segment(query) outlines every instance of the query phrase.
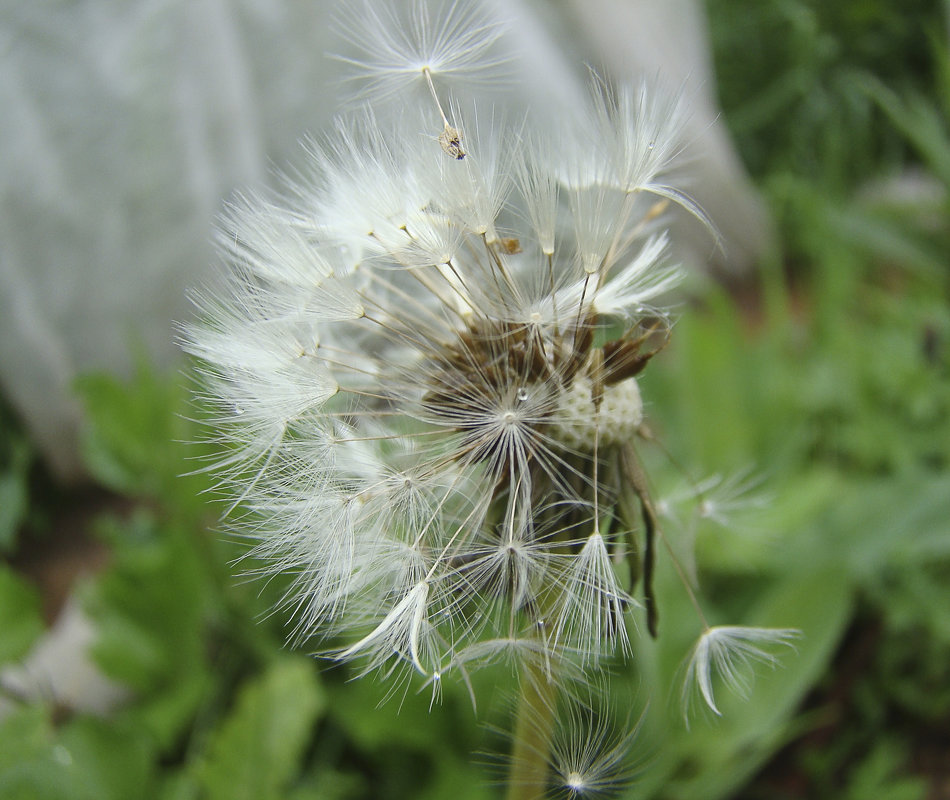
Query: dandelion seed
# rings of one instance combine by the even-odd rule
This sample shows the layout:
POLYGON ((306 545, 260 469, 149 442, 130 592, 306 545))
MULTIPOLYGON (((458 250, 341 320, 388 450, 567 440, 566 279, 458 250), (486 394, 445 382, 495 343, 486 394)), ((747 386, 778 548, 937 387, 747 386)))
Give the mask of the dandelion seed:
POLYGON ((601 533, 593 533, 583 544, 571 564, 564 590, 560 593, 561 605, 558 611, 555 637, 557 642, 571 645, 582 654, 582 658, 596 663, 605 644, 611 652, 616 646, 626 653, 629 645, 625 622, 625 612, 636 603, 621 587, 614 570, 607 543, 601 533))
POLYGON ((722 715, 716 703, 713 690, 713 676, 717 675, 730 690, 741 696, 747 695, 750 690, 756 664, 774 667, 778 664, 778 657, 768 648, 782 645, 792 647, 791 641, 801 635, 799 631, 792 629, 774 629, 734 626, 719 626, 706 629, 696 644, 688 662, 683 694, 684 712, 688 710, 691 693, 695 687, 709 708, 717 715, 722 715))
POLYGON ((363 84, 358 97, 381 102, 415 84, 435 92, 434 82, 449 86, 496 85, 505 78, 506 59, 497 53, 497 43, 504 31, 504 25, 497 19, 490 17, 472 0, 413 0, 402 6, 374 3, 364 0, 355 9, 348 6, 345 14, 338 18, 337 27, 342 39, 351 45, 356 54, 334 56, 351 67, 351 80, 363 84))
MULTIPOLYGON (((635 720, 618 718, 616 710, 606 705, 598 696, 601 692, 599 687, 586 685, 578 695, 568 691, 554 707, 540 710, 545 717, 550 716, 553 727, 545 749, 540 753, 547 768, 547 775, 543 787, 536 787, 536 796, 561 800, 606 799, 620 796, 633 782, 638 759, 633 752, 645 714, 635 720)), ((526 785, 533 776, 528 772, 521 773, 516 763, 513 774, 524 774, 526 785)), ((536 725, 548 724, 539 718, 536 725)))
POLYGON ((450 125, 446 118, 444 127, 438 138, 439 143, 443 151, 452 158, 458 160, 465 159, 466 153, 461 144, 461 134, 459 130, 450 125))
POLYGON ((749 468, 728 476, 713 475, 695 489, 699 502, 698 511, 700 518, 711 521, 722 527, 734 525, 738 514, 766 507, 771 499, 766 493, 756 493, 762 482, 762 477, 753 474, 749 468))

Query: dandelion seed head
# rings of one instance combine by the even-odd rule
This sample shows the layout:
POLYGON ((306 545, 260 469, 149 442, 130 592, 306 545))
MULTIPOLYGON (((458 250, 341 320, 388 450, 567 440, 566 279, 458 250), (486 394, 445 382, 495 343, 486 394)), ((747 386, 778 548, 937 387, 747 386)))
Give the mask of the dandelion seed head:
POLYGON ((504 121, 438 95, 442 88, 496 77, 498 28, 470 3, 412 3, 405 18, 394 7, 364 4, 343 32, 363 54, 345 59, 364 79, 368 96, 380 105, 408 82, 426 87, 431 97, 396 114, 361 109, 340 118, 332 132, 305 145, 307 164, 285 179, 283 196, 241 199, 225 214, 218 245, 230 276, 221 292, 198 297, 200 321, 186 329, 186 347, 198 359, 218 438, 228 446, 217 467, 238 514, 231 524, 267 565, 264 571, 293 577, 282 605, 296 617, 295 637, 302 641, 340 637, 329 658, 360 661, 364 671, 424 675, 436 694, 445 678, 492 659, 595 665, 605 654, 630 651, 625 616, 639 604, 621 585, 615 566, 627 555, 616 531, 600 530, 623 493, 624 455, 642 424, 643 406, 637 376, 662 346, 671 326, 659 303, 680 275, 666 260, 667 236, 658 230, 655 194, 670 195, 659 180, 676 153, 677 113, 641 91, 598 96, 589 120, 597 144, 585 149, 567 136, 504 121), (431 133, 432 99, 443 117, 445 138, 431 133))
POLYGON ((552 436, 569 448, 582 451, 591 449, 595 441, 604 446, 616 445, 633 439, 643 418, 642 400, 636 379, 629 378, 605 389, 600 404, 595 404, 592 392, 592 384, 590 378, 579 378, 559 397, 559 403, 552 432, 552 436))
MULTIPOLYGON (((298 180, 290 198, 304 205, 235 216, 223 255, 235 269, 230 298, 204 305, 207 323, 191 328, 188 348, 203 361, 214 397, 245 448, 234 455, 236 488, 253 472, 253 481, 239 490, 253 517, 243 522, 243 533, 258 542, 254 553, 297 576, 286 604, 300 615, 300 638, 350 632, 353 643, 334 652, 337 659, 363 658, 372 670, 394 659, 425 673, 475 640, 496 638, 512 619, 545 602, 557 616, 556 634, 545 647, 566 647, 596 661, 604 649, 627 648, 623 615, 633 604, 613 574, 611 540, 577 535, 592 524, 595 506, 614 502, 620 488, 596 477, 591 462, 594 441, 605 458, 634 436, 642 418, 642 402, 634 373, 645 359, 639 339, 618 341, 606 358, 595 344, 600 304, 633 319, 631 280, 608 259, 594 277, 574 258, 570 235, 561 236, 568 253, 552 260, 552 287, 541 307, 530 299, 538 283, 520 242, 544 250, 530 230, 519 232, 517 247, 492 234, 497 219, 510 211, 508 183, 493 177, 504 159, 473 156, 453 165, 429 150, 430 162, 408 178, 400 170, 378 182, 381 171, 422 159, 418 140, 386 140, 378 131, 362 130, 373 158, 345 132, 314 155, 324 180, 309 193, 298 180), (357 226, 330 207, 349 185, 346 208, 362 209, 357 226), (406 180, 410 211, 394 202, 400 180, 406 180)), ((662 248, 648 243, 634 259, 637 277, 661 268, 662 248)), ((614 219, 613 236, 624 250, 635 217, 614 219)), ((517 146, 518 139, 500 131, 492 147, 517 146)))

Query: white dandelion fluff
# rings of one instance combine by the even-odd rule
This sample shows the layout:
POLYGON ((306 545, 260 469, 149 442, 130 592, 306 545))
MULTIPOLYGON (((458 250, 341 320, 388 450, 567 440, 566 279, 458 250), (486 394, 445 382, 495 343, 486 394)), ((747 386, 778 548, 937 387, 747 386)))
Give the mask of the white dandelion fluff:
POLYGON ((773 651, 776 646, 792 647, 792 641, 800 636, 800 632, 794 629, 733 626, 715 626, 705 630, 696 644, 689 659, 683 693, 684 711, 688 710, 691 693, 697 689, 702 699, 715 714, 722 716, 715 699, 713 683, 717 676, 727 688, 741 696, 746 696, 750 689, 756 666, 777 667, 778 657, 773 651))
POLYGON ((526 790, 525 796, 563 800, 606 799, 620 797, 633 783, 637 771, 642 765, 643 753, 636 750, 647 712, 646 707, 636 719, 628 711, 625 716, 603 699, 604 687, 599 685, 570 685, 557 699, 532 710, 534 728, 550 727, 550 735, 546 741, 536 743, 513 757, 513 762, 509 765, 511 777, 526 790))
POLYGON ((375 667, 393 658, 429 675, 438 665, 465 663, 465 648, 541 626, 548 648, 580 652, 584 660, 627 645, 623 616, 634 604, 614 573, 618 531, 601 530, 603 516, 622 491, 619 462, 643 417, 636 375, 653 354, 645 331, 668 323, 652 306, 675 275, 664 261, 666 237, 639 235, 640 207, 625 202, 600 220, 597 264, 591 265, 571 217, 570 190, 561 191, 558 170, 578 153, 568 150, 553 164, 550 149, 503 127, 467 141, 469 158, 453 160, 405 114, 399 126, 383 131, 372 115, 359 113, 323 145, 308 145, 314 167, 308 178, 295 178, 286 203, 239 200, 226 217, 220 248, 232 272, 224 296, 197 298, 202 321, 186 331, 187 348, 198 357, 221 437, 232 445, 221 473, 249 512, 234 525, 257 542, 255 553, 296 580, 286 603, 298 611, 299 637, 342 635, 351 642, 334 653, 340 660, 362 657, 375 667))
POLYGON ((640 731, 642 717, 633 725, 619 725, 612 720, 608 708, 576 708, 555 729, 552 737, 550 757, 551 775, 548 797, 564 800, 583 800, 587 798, 605 798, 618 797, 633 782, 634 770, 631 754, 640 731))
POLYGON ((411 0, 404 4, 383 4, 362 0, 339 15, 337 25, 341 37, 350 47, 353 53, 334 56, 350 68, 349 79, 359 87, 358 96, 376 101, 386 100, 412 84, 424 85, 433 83, 445 86, 496 85, 505 75, 506 58, 497 53, 497 43, 504 31, 504 24, 471 0, 411 0))
MULTIPOLYGON (((640 606, 626 576, 639 576, 650 633, 657 632, 652 580, 657 520, 633 446, 644 418, 638 375, 665 343, 671 325, 661 299, 680 277, 668 260, 662 212, 672 201, 703 217, 666 173, 681 150, 682 103, 651 95, 647 89, 607 91, 596 82, 585 134, 533 129, 530 117, 513 127, 463 108, 447 94, 455 84, 495 79, 501 63, 492 52, 501 29, 469 2, 408 4, 408 13, 365 3, 343 33, 363 54, 347 58, 376 105, 339 118, 332 134, 306 145, 308 164, 286 179, 282 197, 238 197, 224 216, 218 244, 229 274, 220 288, 195 295, 199 320, 184 331, 184 345, 196 358, 213 431, 224 452, 214 466, 232 500, 228 512, 233 530, 251 540, 265 572, 291 576, 283 604, 294 614, 299 641, 325 641, 324 654, 341 661, 359 661, 365 670, 418 672, 437 696, 446 674, 461 676, 491 660, 519 661, 541 676, 595 667, 606 655, 629 652, 627 612, 640 606), (385 109, 399 87, 425 86, 422 106, 385 109), (442 118, 442 133, 432 136, 432 106, 442 118)), ((766 660, 758 645, 791 635, 718 627, 707 632, 693 654, 689 673, 715 712, 710 676, 715 669, 739 684, 738 664, 766 660)))

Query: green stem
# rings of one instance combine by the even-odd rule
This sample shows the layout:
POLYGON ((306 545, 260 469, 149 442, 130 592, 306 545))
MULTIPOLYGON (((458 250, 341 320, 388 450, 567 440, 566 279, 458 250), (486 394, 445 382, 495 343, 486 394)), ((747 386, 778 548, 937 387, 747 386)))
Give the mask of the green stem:
POLYGON ((528 663, 523 670, 515 727, 507 794, 507 800, 543 800, 548 779, 549 763, 548 759, 554 722, 557 691, 555 676, 542 664, 528 663))

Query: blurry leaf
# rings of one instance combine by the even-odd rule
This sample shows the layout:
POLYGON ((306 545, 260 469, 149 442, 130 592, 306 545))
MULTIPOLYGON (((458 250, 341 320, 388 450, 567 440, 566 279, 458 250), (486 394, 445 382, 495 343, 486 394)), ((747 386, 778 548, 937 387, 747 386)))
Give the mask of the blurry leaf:
POLYGON ((199 455, 196 447, 188 444, 197 438, 192 423, 183 416, 187 410, 186 393, 178 379, 156 373, 141 361, 128 384, 108 374, 89 374, 78 378, 76 386, 86 410, 88 425, 83 429, 82 447, 86 464, 99 481, 119 492, 161 500, 170 512, 184 512, 196 518, 206 509, 202 493, 209 485, 203 476, 189 475, 196 469, 192 457, 199 455))
POLYGON ((101 635, 95 650, 96 659, 109 675, 139 690, 147 689, 175 668, 175 663, 190 662, 201 653, 200 627, 203 588, 200 566, 183 533, 172 530, 163 536, 158 535, 158 522, 141 513, 126 524, 114 522, 106 524, 121 525, 128 533, 131 544, 117 550, 114 564, 100 576, 88 604, 99 623, 101 635), (136 529, 157 533, 152 539, 135 541, 141 535, 136 529))
POLYGON ((867 254, 869 258, 882 262, 889 259, 928 278, 939 279, 946 266, 939 247, 928 247, 910 232, 906 223, 892 219, 890 215, 863 208, 853 203, 841 204, 822 202, 826 212, 825 222, 840 240, 849 243, 859 252, 867 254))
POLYGON ((789 172, 807 177, 810 183, 843 190, 865 179, 872 170, 889 167, 903 153, 896 130, 880 123, 876 107, 863 88, 862 78, 868 74, 879 75, 891 85, 916 91, 931 90, 932 55, 926 46, 927 33, 946 30, 939 6, 931 0, 906 0, 898 6, 890 0, 832 3, 809 0, 707 0, 707 8, 720 97, 725 118, 735 134, 742 157, 755 176, 772 175, 789 172))
POLYGON ((188 669, 183 669, 180 674, 167 682, 164 689, 152 693, 137 706, 129 710, 128 716, 156 737, 163 751, 175 745, 178 737, 189 731, 196 721, 196 716, 221 687, 205 663, 188 669))
POLYGON ((842 491, 835 505, 801 544, 801 556, 803 563, 817 547, 826 552, 837 551, 856 581, 878 581, 883 570, 897 567, 912 568, 936 558, 950 559, 950 475, 932 475, 920 470, 892 478, 854 482, 850 488, 842 491))
POLYGON ((286 796, 286 800, 361 800, 366 797, 368 791, 365 778, 358 774, 341 772, 331 769, 322 769, 317 771, 303 783, 297 786, 286 796))
POLYGON ((847 800, 866 800, 870 798, 877 800, 924 800, 928 795, 927 782, 924 778, 898 775, 907 762, 907 758, 901 747, 892 741, 886 740, 877 743, 871 753, 851 772, 846 793, 843 797, 847 800))
POLYGON ((888 591, 884 611, 888 628, 877 653, 874 674, 866 677, 868 699, 880 706, 884 702, 912 715, 922 723, 931 723, 938 726, 950 716, 950 684, 947 680, 947 665, 950 661, 950 641, 940 636, 940 628, 946 629, 947 621, 938 613, 927 611, 931 603, 945 613, 948 592, 945 587, 950 564, 944 564, 943 585, 923 603, 911 604, 892 588, 888 591), (891 630, 893 605, 906 606, 905 613, 916 609, 924 614, 913 627, 905 630, 891 630))
POLYGON ((25 655, 34 641, 44 629, 38 592, 26 581, 17 575, 10 567, 0 564, 0 664, 17 660, 25 655))
POLYGON ((153 776, 151 754, 143 731, 94 718, 79 717, 69 723, 59 732, 54 728, 47 709, 40 705, 22 707, 0 722, 0 794, 4 800, 124 800, 149 797, 153 776))
POLYGON ((86 607, 98 626, 100 636, 93 649, 94 658, 107 675, 139 691, 141 701, 135 710, 163 743, 168 744, 196 710, 209 681, 204 639, 209 600, 208 576, 197 552, 197 537, 203 534, 184 532, 171 523, 160 524, 144 512, 125 523, 105 522, 115 543, 113 562, 91 589, 86 607))
MULTIPOLYGON (((43 750, 51 734, 51 726, 47 718, 47 710, 39 704, 16 707, 11 713, 5 713, 0 722, 0 742, 4 743, 0 750, 0 787, 2 787, 10 769, 43 750)), ((4 793, 0 791, 0 796, 7 797, 4 793)))
POLYGON ((98 800, 126 800, 133 797, 148 797, 154 776, 153 754, 150 745, 150 738, 145 730, 113 720, 102 720, 90 717, 79 717, 69 723, 63 730, 55 749, 57 757, 68 762, 77 785, 83 789, 83 795, 98 800))
POLYGON ((276 661, 264 675, 245 685, 238 696, 235 707, 215 734, 209 748, 207 760, 199 770, 199 777, 209 800, 279 800, 284 797, 289 783, 301 769, 300 760, 312 736, 314 726, 321 714, 325 702, 313 662, 305 658, 284 657, 276 661))
MULTIPOLYGON (((370 754, 378 770, 376 786, 380 796, 440 800, 449 796, 453 800, 478 800, 497 796, 481 771, 472 762, 471 753, 478 745, 478 715, 473 710, 465 688, 455 683, 446 683, 441 703, 430 705, 431 696, 427 687, 418 693, 413 688, 397 683, 391 685, 366 677, 335 685, 329 694, 330 718, 362 752, 370 754)), ((486 690, 514 687, 514 679, 506 666, 473 675, 477 697, 488 697, 486 690)))
POLYGON ((893 124, 920 153, 928 165, 946 186, 950 187, 950 135, 947 124, 940 111, 929 99, 918 93, 905 93, 900 96, 877 79, 867 76, 864 85, 865 91, 885 113, 893 124))
POLYGON ((31 450, 25 441, 17 440, 8 444, 11 451, 10 460, 0 473, 0 552, 11 552, 14 548, 17 531, 25 519, 28 508, 28 474, 32 459, 31 450))
POLYGON ((132 381, 126 385, 114 376, 105 374, 87 374, 78 379, 76 387, 84 404, 91 426, 85 433, 83 444, 86 461, 96 477, 111 488, 128 493, 156 492, 154 482, 161 477, 163 459, 167 456, 172 435, 171 424, 176 403, 170 382, 162 380, 141 363, 132 381))
POLYGON ((68 754, 55 747, 53 730, 47 709, 39 705, 22 706, 0 721, 0 796, 6 800, 66 800, 80 796, 74 790, 75 784, 67 768, 69 763, 68 754))
POLYGON ((184 771, 180 771, 167 776, 158 793, 159 800, 200 800, 200 789, 196 781, 190 773, 184 771))
MULTIPOLYGON (((440 706, 430 711, 427 697, 413 695, 410 690, 402 701, 387 694, 388 685, 369 678, 362 678, 341 684, 336 683, 329 699, 331 716, 347 734, 364 750, 383 750, 397 741, 400 748, 424 748, 434 739, 441 744, 446 730, 446 709, 440 706), (353 709, 361 710, 365 713, 352 713, 353 709)), ((397 687, 394 691, 399 692, 402 687, 397 687)))

